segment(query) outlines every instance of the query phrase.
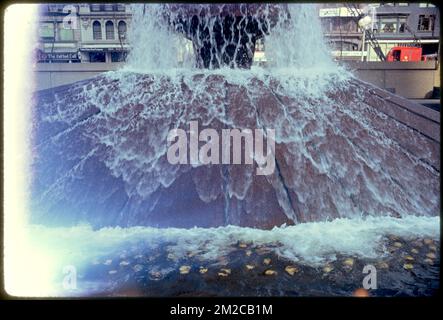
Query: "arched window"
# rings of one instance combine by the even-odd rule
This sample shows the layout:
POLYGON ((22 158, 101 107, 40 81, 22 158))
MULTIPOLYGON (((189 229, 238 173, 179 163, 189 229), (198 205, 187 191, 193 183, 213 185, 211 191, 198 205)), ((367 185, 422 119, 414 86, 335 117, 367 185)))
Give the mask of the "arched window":
POLYGON ((96 40, 101 40, 102 38, 102 34, 101 25, 99 21, 94 21, 93 24, 93 39, 96 40))
POLYGON ((114 26, 113 22, 109 21, 107 21, 105 25, 106 35, 106 39, 109 40, 113 40, 114 38, 114 26))
POLYGON ((125 22, 123 21, 119 21, 118 26, 118 33, 120 38, 125 38, 126 36, 127 26, 125 22))

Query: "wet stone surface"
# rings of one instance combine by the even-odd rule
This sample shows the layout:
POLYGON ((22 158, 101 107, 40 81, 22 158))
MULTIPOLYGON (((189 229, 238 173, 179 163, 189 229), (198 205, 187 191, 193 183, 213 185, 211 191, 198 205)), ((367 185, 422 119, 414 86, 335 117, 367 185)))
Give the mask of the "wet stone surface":
POLYGON ((79 271, 79 282, 89 283, 89 287, 83 294, 93 296, 350 296, 363 286, 363 280, 366 275, 363 271, 365 265, 373 265, 377 272, 377 289, 369 289, 368 296, 427 296, 435 294, 439 286, 440 242, 430 239, 403 239, 393 236, 387 236, 382 242, 378 259, 371 259, 345 255, 338 253, 331 253, 335 258, 325 260, 317 264, 309 264, 302 260, 292 261, 277 255, 279 243, 256 245, 252 243, 238 243, 227 250, 225 255, 207 258, 203 248, 178 254, 170 249, 176 244, 170 243, 162 243, 153 247, 140 244, 127 248, 118 250, 114 254, 98 257, 79 271))

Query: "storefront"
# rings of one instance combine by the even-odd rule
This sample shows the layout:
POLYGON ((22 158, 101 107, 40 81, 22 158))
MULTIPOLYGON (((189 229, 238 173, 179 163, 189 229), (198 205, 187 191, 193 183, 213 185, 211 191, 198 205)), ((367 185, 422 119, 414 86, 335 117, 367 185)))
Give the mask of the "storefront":
POLYGON ((122 47, 113 47, 105 48, 96 46, 98 47, 82 48, 80 49, 82 62, 101 62, 105 63, 114 62, 122 62, 126 61, 128 50, 126 47, 120 48, 122 47))

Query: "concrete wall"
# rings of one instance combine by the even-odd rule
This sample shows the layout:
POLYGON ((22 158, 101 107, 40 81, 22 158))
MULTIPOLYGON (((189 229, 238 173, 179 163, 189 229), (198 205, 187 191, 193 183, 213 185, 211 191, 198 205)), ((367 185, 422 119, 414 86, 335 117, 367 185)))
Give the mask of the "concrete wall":
POLYGON ((436 61, 418 62, 366 62, 350 61, 343 64, 349 69, 360 79, 375 85, 381 88, 386 89, 398 95, 411 99, 419 99, 430 98, 434 87, 440 87, 440 74, 439 65, 436 61))
POLYGON ((124 63, 40 63, 35 65, 34 73, 35 72, 37 90, 41 90, 63 85, 86 79, 91 78, 101 73, 112 70, 116 70, 122 67, 124 63))
MULTIPOLYGON (((348 61, 342 63, 360 79, 409 99, 420 99, 429 98, 434 86, 440 86, 439 66, 436 61, 418 62, 370 62, 348 61)), ((45 89, 71 83, 93 77, 97 74, 122 67, 123 63, 64 63, 56 64, 42 63, 35 66, 35 71, 37 83, 37 90, 45 89)))

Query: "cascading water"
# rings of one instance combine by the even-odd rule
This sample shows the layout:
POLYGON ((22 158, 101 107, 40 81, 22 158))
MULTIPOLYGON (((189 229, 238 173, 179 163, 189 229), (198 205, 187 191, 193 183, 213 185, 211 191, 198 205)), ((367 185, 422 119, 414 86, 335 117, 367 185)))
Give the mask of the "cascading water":
POLYGON ((285 68, 311 69, 336 70, 337 66, 333 64, 322 37, 321 26, 316 16, 315 6, 311 5, 296 6, 292 5, 216 5, 196 5, 134 4, 132 8, 132 27, 128 34, 132 47, 125 70, 147 71, 176 69, 184 65, 187 69, 198 66, 204 68, 239 67, 234 56, 240 56, 244 51, 248 51, 248 56, 252 59, 257 39, 263 39, 266 44, 266 54, 268 63, 273 70, 285 68), (199 56, 200 51, 209 52, 204 59, 199 56), (194 39, 194 49, 190 45, 194 39))
POLYGON ((165 5, 155 4, 132 4, 132 10, 131 27, 128 31, 128 37, 132 48, 128 56, 128 61, 125 67, 126 69, 138 72, 151 72, 157 70, 164 71, 178 68, 183 60, 187 62, 186 67, 192 67, 189 63, 190 58, 185 55, 190 54, 186 45, 186 39, 172 29, 166 22, 165 9, 165 5))
POLYGON ((324 72, 337 72, 338 68, 333 63, 329 53, 328 49, 323 40, 323 35, 320 22, 317 17, 317 12, 314 5, 305 5, 299 6, 289 5, 286 11, 281 11, 275 27, 269 35, 265 36, 266 50, 266 56, 270 62, 272 69, 291 68, 294 73, 293 68, 302 69, 311 69, 324 70, 324 72), (284 15, 289 13, 291 18, 288 22, 284 15))
MULTIPOLYGON (((373 231, 381 225, 390 225, 390 233, 404 235, 413 223, 420 235, 438 237, 439 191, 439 138, 411 127, 406 121, 414 122, 417 115, 398 110, 371 86, 361 82, 332 62, 322 36, 314 5, 263 5, 258 8, 240 4, 237 17, 232 6, 136 4, 132 7, 133 17, 130 34, 132 47, 126 67, 83 82, 37 94, 34 118, 34 150, 32 198, 32 223, 62 227, 59 232, 65 233, 67 227, 85 223, 94 227, 127 227, 108 232, 134 236, 134 242, 143 240, 159 242, 156 228, 140 229, 136 226, 163 227, 217 227, 231 225, 269 229, 277 226, 304 223, 308 231, 303 231, 303 224, 260 232, 234 227, 180 231, 168 228, 162 241, 177 241, 177 235, 187 246, 232 244, 237 234, 245 235, 241 240, 281 242, 275 252, 287 258, 318 262, 337 251, 374 257, 380 236, 373 231), (257 164, 228 165, 218 164, 172 165, 167 160, 167 137, 170 129, 179 128, 189 131, 190 121, 198 121, 199 129, 210 128, 220 131, 225 128, 276 129, 275 172, 268 176, 256 176, 257 164), (318 243, 330 225, 344 231, 356 221, 363 226, 360 233, 350 233, 347 244, 329 237, 320 250, 300 249, 313 247, 305 242, 318 243), (249 66, 254 38, 264 39, 268 67, 249 66), (366 238, 375 242, 360 249, 355 241, 366 238), (232 26, 243 26, 247 32, 238 34, 232 26), (286 236, 294 237, 294 243, 283 241, 286 236), (330 224, 325 222, 338 218, 347 218, 330 224), (214 231, 221 235, 212 241, 214 231), (300 238, 292 233, 307 234, 300 238)), ((96 231, 74 227, 72 238, 100 232, 100 236, 89 236, 92 255, 109 250, 108 244, 100 243, 106 230, 96 231)))

